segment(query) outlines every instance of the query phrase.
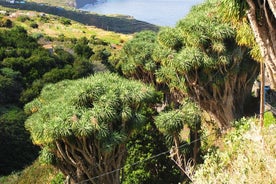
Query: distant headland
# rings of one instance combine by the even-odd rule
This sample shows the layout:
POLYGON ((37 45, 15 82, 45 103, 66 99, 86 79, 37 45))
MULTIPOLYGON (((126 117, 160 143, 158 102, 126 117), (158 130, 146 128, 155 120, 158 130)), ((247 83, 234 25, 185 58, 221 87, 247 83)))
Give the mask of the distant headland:
POLYGON ((75 0, 75 7, 78 9, 83 7, 88 4, 95 4, 99 3, 106 2, 106 0, 75 0))

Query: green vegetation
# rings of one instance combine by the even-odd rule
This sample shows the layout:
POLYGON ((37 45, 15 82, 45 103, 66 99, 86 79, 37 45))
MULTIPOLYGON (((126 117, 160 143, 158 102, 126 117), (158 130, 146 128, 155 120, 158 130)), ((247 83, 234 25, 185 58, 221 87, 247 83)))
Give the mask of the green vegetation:
POLYGON ((126 146, 128 151, 128 153, 125 165, 124 172, 123 184, 136 184, 147 183, 170 184, 174 184, 175 182, 180 180, 180 173, 178 169, 174 165, 166 155, 154 158, 151 157, 168 150, 164 142, 164 138, 154 125, 148 123, 139 130, 134 132, 126 146), (148 159, 147 163, 143 161, 148 159), (139 164, 132 165, 137 162, 139 164))
MULTIPOLYGON (((75 16, 75 20, 93 22, 96 16, 96 20, 113 21, 121 18, 99 19, 100 16, 54 7, 31 4, 13 6, 21 9, 35 9, 47 12, 52 12, 61 17, 48 14, 0 7, 4 10, 0 18, 0 183, 8 184, 23 183, 39 183, 60 184, 65 182, 72 183, 101 183, 146 184, 157 183, 164 184, 189 183, 275 183, 276 157, 275 116, 270 112, 265 113, 265 126, 261 129, 257 128, 257 118, 241 118, 255 112, 252 104, 257 104, 256 99, 252 100, 251 89, 259 71, 257 60, 262 59, 252 32, 246 21, 242 24, 225 19, 225 12, 220 12, 222 4, 231 1, 225 0, 221 4, 214 0, 210 0, 204 4, 193 8, 187 16, 178 22, 175 28, 164 27, 159 32, 143 31, 132 36, 109 32, 90 26, 78 23, 69 17, 75 16)), ((130 30, 121 22, 111 22, 122 29, 130 30)), ((7 6, 12 5, 1 2, 7 6)))
POLYGON ((38 156, 38 152, 39 148, 34 146, 33 145, 30 139, 30 134, 25 130, 24 125, 24 121, 26 120, 26 116, 22 109, 15 106, 0 106, 0 147, 1 151, 0 156, 1 164, 0 171, 1 175, 6 175, 12 172, 17 171, 23 169, 27 165, 31 164, 32 161, 38 156))
POLYGON ((113 16, 99 15, 81 11, 77 10, 67 9, 62 8, 48 5, 44 4, 42 5, 35 3, 27 2, 24 4, 11 4, 5 1, 0 1, 0 5, 5 7, 21 9, 22 10, 36 11, 59 16, 63 20, 65 18, 76 21, 83 24, 97 27, 98 28, 119 33, 129 34, 137 32, 144 30, 152 30, 156 31, 159 29, 157 26, 144 22, 133 19, 117 16, 119 17, 113 16))
POLYGON ((50 165, 41 164, 37 159, 32 165, 26 168, 22 171, 20 172, 13 173, 8 177, 4 177, 0 178, 0 180, 1 184, 22 184, 31 183, 36 184, 34 183, 53 184, 62 184, 64 180, 64 177, 57 169, 50 165))
POLYGON ((22 11, 10 9, 5 9, 2 7, 0 7, 0 10, 5 10, 9 14, 11 14, 11 17, 5 15, 2 17, 0 17, 0 27, 7 27, 9 28, 13 26, 20 26, 27 30, 28 34, 39 34, 46 37, 57 38, 61 35, 64 35, 65 38, 72 39, 85 37, 89 38, 92 37, 96 39, 102 40, 109 43, 115 44, 119 44, 129 39, 132 35, 126 35, 103 30, 95 27, 96 26, 89 26, 86 24, 82 24, 72 20, 61 17, 56 16, 49 14, 45 14, 32 11, 22 11))
POLYGON ((276 169, 276 154, 275 143, 276 145, 275 125, 264 129, 262 131, 255 125, 257 120, 252 119, 248 121, 244 119, 237 123, 238 127, 224 135, 223 143, 220 145, 220 149, 210 149, 208 154, 206 154, 204 160, 206 161, 197 169, 193 178, 193 182, 202 184, 213 183, 275 183, 276 179, 275 171, 276 169))
POLYGON ((91 183, 120 183, 120 170, 101 177, 92 179, 95 176, 121 168, 124 162, 126 149, 125 145, 130 134, 136 129, 142 126, 146 119, 147 115, 145 113, 149 105, 156 102, 156 96, 153 89, 135 81, 128 81, 113 74, 106 73, 102 74, 101 73, 85 79, 70 81, 63 81, 54 85, 47 85, 43 90, 40 96, 30 103, 25 106, 25 110, 30 116, 26 122, 26 128, 30 131, 34 143, 42 147, 41 159, 56 166, 74 182, 81 182, 88 179, 91 183))
MULTIPOLYGON (((94 53, 89 46, 90 56, 83 52, 73 55, 61 48, 56 48, 53 53, 39 45, 36 39, 30 36, 24 28, 15 26, 14 28, 1 30, 0 38, 1 42, 0 51, 0 110, 1 151, 1 175, 5 175, 15 171, 23 169, 27 165, 31 163, 38 155, 39 148, 32 145, 29 137, 29 133, 24 129, 24 123, 26 116, 22 109, 23 105, 33 99, 38 95, 45 84, 54 83, 66 79, 75 79, 87 76, 93 74, 94 70, 94 64, 88 59, 94 53)), ((88 47, 86 43, 77 40, 79 47, 88 47)), ((102 62, 101 58, 96 62, 102 62)), ((99 43, 96 47, 100 47, 99 43)))
POLYGON ((271 0, 259 2, 255 2, 254 0, 243 1, 237 0, 223 0, 221 4, 221 8, 223 16, 225 17, 227 21, 231 21, 234 26, 241 30, 239 35, 237 37, 241 44, 253 47, 252 52, 253 57, 258 60, 264 62, 267 72, 268 77, 271 84, 270 85, 272 89, 276 90, 276 53, 275 40, 276 28, 275 30, 276 14, 275 3, 271 0), (247 27, 251 28, 248 32, 248 29, 243 29, 247 27), (249 38, 253 38, 254 35, 255 40, 249 38), (248 37, 248 33, 250 34, 248 37))
POLYGON ((167 96, 168 103, 176 103, 183 98, 188 96, 196 101, 202 109, 212 114, 222 127, 231 127, 230 122, 243 116, 245 103, 250 96, 253 83, 257 77, 259 67, 249 54, 250 49, 243 46, 239 46, 235 40, 236 30, 232 28, 229 23, 224 23, 218 13, 219 9, 214 7, 213 3, 208 3, 193 8, 186 18, 182 19, 175 28, 165 28, 160 31, 157 36, 152 32, 145 32, 135 35, 134 39, 124 45, 121 53, 118 57, 111 60, 111 65, 125 76, 129 78, 139 79, 147 83, 155 84, 156 88, 162 90, 167 96))
POLYGON ((60 7, 66 8, 70 7, 74 7, 76 3, 77 0, 58 0, 60 1, 52 0, 46 0, 48 1, 42 0, 28 0, 28 2, 34 2, 39 4, 50 5, 60 7))

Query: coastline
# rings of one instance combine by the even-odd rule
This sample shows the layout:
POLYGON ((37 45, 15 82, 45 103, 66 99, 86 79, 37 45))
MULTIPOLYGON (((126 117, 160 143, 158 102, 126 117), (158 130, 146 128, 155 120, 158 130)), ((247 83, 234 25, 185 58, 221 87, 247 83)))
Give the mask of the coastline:
MULTIPOLYGON (((48 5, 46 4, 42 5, 37 3, 27 2, 24 4, 12 4, 8 2, 0 0, 0 6, 15 9, 30 11, 42 12, 43 13, 50 14, 66 18, 76 21, 89 26, 94 26, 101 29, 114 32, 126 34, 131 34, 145 30, 158 31, 160 27, 149 23, 144 21, 140 21, 127 16, 121 15, 110 16, 106 15, 102 15, 90 12, 87 12, 75 9, 66 9, 55 6, 48 5)), ((90 2, 94 0, 92 0, 84 0, 90 2)), ((83 0, 77 0, 80 1, 85 1, 83 0)))
POLYGON ((104 3, 108 0, 75 0, 76 2, 76 8, 79 9, 84 8, 86 6, 90 5, 94 5, 104 3))

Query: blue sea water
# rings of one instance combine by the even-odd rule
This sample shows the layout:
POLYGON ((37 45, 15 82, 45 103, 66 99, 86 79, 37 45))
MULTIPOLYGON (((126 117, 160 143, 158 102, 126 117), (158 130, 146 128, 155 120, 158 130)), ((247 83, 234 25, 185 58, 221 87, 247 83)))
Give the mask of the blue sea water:
POLYGON ((205 0, 94 0, 95 3, 87 5, 79 9, 94 12, 100 14, 115 14, 128 15, 134 17, 135 19, 161 26, 175 26, 178 20, 182 19, 189 11, 192 6, 202 3, 205 0))

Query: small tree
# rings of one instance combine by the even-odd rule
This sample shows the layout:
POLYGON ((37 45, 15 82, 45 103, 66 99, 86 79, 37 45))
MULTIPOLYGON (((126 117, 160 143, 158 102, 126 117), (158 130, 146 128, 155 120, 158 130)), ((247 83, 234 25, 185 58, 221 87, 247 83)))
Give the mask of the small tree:
POLYGON ((169 157, 167 157, 167 154, 159 155, 158 157, 154 158, 157 155, 168 150, 165 144, 164 140, 164 136, 159 132, 154 123, 149 123, 141 129, 132 134, 130 140, 127 144, 128 155, 126 161, 126 165, 124 168, 124 173, 123 184, 152 184, 156 183, 161 184, 170 184, 177 183, 180 178, 180 173, 176 165, 172 162, 171 162, 169 157))
POLYGON ((185 176, 190 177, 192 173, 189 171, 196 163, 200 145, 200 142, 197 140, 200 138, 199 133, 199 128, 201 124, 200 112, 198 108, 194 104, 190 102, 186 102, 180 109, 166 112, 161 112, 155 119, 155 123, 157 127, 167 138, 168 142, 168 146, 171 147, 170 157, 176 164, 180 168, 182 175, 187 175, 185 176), (181 134, 182 131, 184 131, 191 136, 185 139, 181 134), (185 143, 182 146, 181 143, 185 143))
POLYGON ((70 183, 86 181, 93 184, 100 183, 107 183, 120 184, 120 169, 124 164, 126 156, 126 142, 132 131, 142 125, 146 118, 144 109, 147 108, 150 103, 155 101, 155 93, 153 89, 139 82, 126 80, 109 73, 101 73, 94 76, 84 79, 73 81, 63 81, 54 85, 49 85, 45 87, 39 97, 25 106, 25 111, 31 115, 26 122, 26 128, 30 131, 34 143, 42 147, 41 158, 53 164, 62 171, 65 175, 70 176, 70 183), (111 172, 105 175, 100 174, 111 172))
POLYGON ((36 29, 40 26, 35 22, 31 22, 30 24, 30 28, 31 27, 35 29, 36 29))
POLYGON ((76 45, 74 47, 74 51, 79 57, 83 57, 87 59, 89 59, 94 53, 92 49, 90 48, 88 44, 90 42, 86 39, 88 38, 82 37, 81 39, 77 41, 76 45))

